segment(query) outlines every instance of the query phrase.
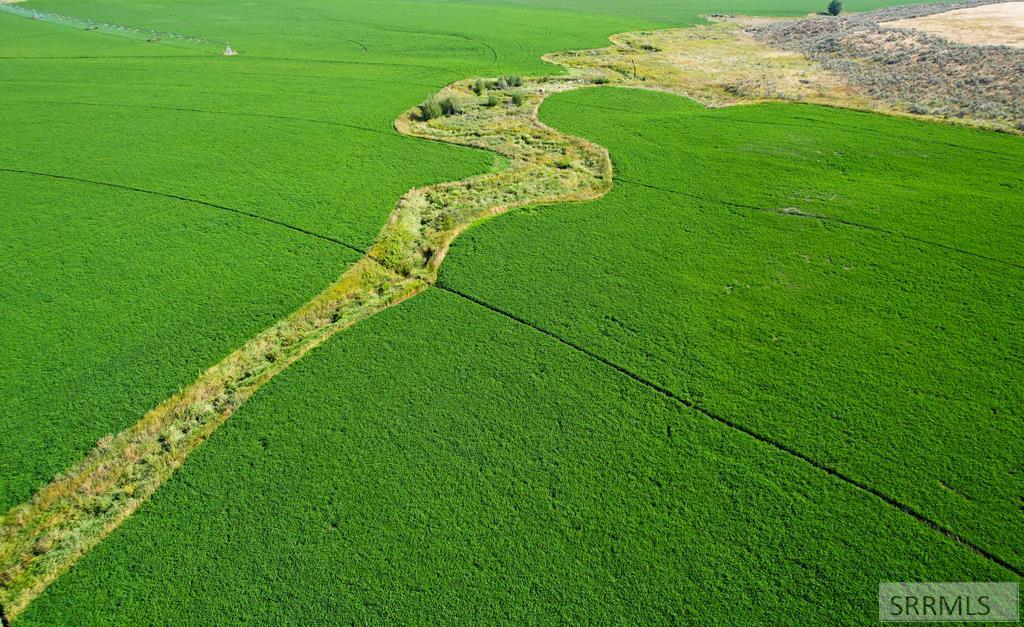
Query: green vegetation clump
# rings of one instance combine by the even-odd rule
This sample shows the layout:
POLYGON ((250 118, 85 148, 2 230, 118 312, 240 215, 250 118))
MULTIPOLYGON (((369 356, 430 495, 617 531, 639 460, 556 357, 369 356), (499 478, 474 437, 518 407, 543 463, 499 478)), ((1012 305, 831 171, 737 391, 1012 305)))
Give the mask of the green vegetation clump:
POLYGON ((444 115, 444 111, 442 107, 441 100, 437 95, 432 95, 419 106, 419 117, 423 120, 430 120, 438 118, 444 115))
POLYGON ((501 99, 495 94, 489 94, 485 100, 484 105, 488 107, 493 107, 497 106, 501 103, 501 99))
POLYGON ((517 88, 523 86, 523 81, 521 77, 517 75, 501 76, 491 83, 491 88, 499 90, 506 90, 512 88, 517 88))
POLYGON ((523 105, 526 100, 526 96, 524 92, 520 90, 517 90, 510 92, 510 98, 512 105, 518 107, 523 105))
POLYGON ((463 113, 464 109, 462 105, 455 96, 446 96, 442 97, 435 94, 431 96, 419 106, 419 116, 421 120, 430 120, 445 116, 450 116, 463 113))
POLYGON ((455 96, 449 96, 441 100, 441 108, 444 115, 447 116, 455 115, 463 113, 463 107, 460 101, 455 96))
POLYGON ((826 10, 829 15, 833 16, 837 16, 841 14, 843 10, 843 0, 830 0, 827 6, 826 10))

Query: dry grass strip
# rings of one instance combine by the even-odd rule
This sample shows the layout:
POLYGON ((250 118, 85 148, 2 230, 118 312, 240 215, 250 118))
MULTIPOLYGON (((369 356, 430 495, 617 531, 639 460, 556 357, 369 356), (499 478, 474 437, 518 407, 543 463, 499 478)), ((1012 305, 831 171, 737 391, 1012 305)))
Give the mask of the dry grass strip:
POLYGON ((1009 132, 1024 132, 1019 94, 1021 81, 1014 69, 1020 65, 1020 50, 962 46, 951 50, 949 46, 883 28, 875 22, 888 16, 928 10, 914 5, 840 18, 819 17, 786 19, 716 16, 711 24, 688 28, 624 33, 610 37, 614 45, 602 49, 562 52, 544 56, 547 61, 568 67, 595 81, 663 91, 685 96, 711 107, 772 101, 802 102, 1009 132), (831 49, 832 40, 844 42, 842 53, 822 54, 818 48, 831 49), (945 85, 942 89, 930 87, 932 83, 945 85))

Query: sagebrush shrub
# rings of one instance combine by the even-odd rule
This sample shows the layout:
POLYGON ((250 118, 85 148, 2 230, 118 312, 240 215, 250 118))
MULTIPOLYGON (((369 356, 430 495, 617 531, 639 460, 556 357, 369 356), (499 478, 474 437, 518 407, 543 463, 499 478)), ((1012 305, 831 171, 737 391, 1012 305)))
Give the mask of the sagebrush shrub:
POLYGON ((523 86, 523 81, 521 77, 517 75, 501 76, 491 84, 492 89, 505 90, 511 88, 523 86))
POLYGON ((449 96, 442 98, 436 95, 432 95, 425 101, 419 105, 420 119, 425 121, 430 120, 444 116, 449 116, 459 114, 463 112, 463 108, 456 98, 449 96))
POLYGON ((440 104, 444 115, 448 116, 460 114, 463 112, 463 108, 460 102, 455 97, 446 97, 441 100, 440 104))
POLYGON ((430 120, 440 117, 444 114, 441 105, 440 99, 435 95, 430 97, 419 106, 421 120, 430 120))
POLYGON ((873 99, 918 113, 954 118, 968 117, 1010 129, 1024 120, 1024 72, 1020 71, 1024 58, 1024 50, 1006 46, 971 46, 910 30, 887 28, 883 22, 932 14, 944 5, 917 4, 863 13, 846 14, 840 19, 815 18, 771 23, 753 29, 756 38, 774 47, 800 52, 846 82, 856 86, 873 99))

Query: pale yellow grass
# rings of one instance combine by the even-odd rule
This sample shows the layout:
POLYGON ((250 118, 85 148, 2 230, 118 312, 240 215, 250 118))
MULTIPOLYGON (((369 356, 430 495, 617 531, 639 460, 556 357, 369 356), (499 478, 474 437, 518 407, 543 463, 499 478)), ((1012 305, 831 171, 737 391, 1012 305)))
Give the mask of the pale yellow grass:
POLYGON ((1024 47, 1024 2, 1007 2, 945 12, 922 17, 892 21, 883 24, 890 27, 914 29, 937 35, 961 43, 975 45, 1001 45, 1024 47))
MULTIPOLYGON (((884 108, 801 54, 772 48, 755 40, 743 28, 756 22, 753 18, 731 18, 708 25, 688 28, 624 33, 611 37, 614 46, 595 50, 575 51, 546 55, 544 59, 584 74, 626 86, 662 90, 685 96, 712 107, 771 100, 788 100, 864 109, 884 108)), ((758 18, 756 23, 763 23, 765 18, 758 18)))
POLYGON ((719 17, 708 25, 677 29, 629 32, 611 36, 613 45, 605 48, 555 53, 544 56, 544 60, 564 66, 574 73, 594 81, 629 87, 664 91, 688 97, 710 107, 717 107, 773 101, 801 102, 979 127, 1005 129, 1005 123, 971 117, 953 120, 910 112, 907 103, 886 101, 873 97, 864 90, 801 53, 778 49, 756 40, 747 30, 781 18, 719 17))

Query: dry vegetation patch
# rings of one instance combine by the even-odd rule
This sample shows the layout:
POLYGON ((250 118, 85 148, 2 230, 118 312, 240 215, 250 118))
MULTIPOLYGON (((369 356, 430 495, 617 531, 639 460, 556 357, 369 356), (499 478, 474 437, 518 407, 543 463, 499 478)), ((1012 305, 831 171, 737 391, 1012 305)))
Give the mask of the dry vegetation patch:
POLYGON ((712 16, 713 24, 691 28, 623 33, 612 37, 612 47, 546 55, 545 60, 565 66, 592 82, 660 90, 683 95, 713 107, 772 100, 804 102, 901 115, 914 115, 1003 130, 1024 130, 1024 51, 1011 48, 982 48, 960 44, 926 33, 888 28, 881 21, 920 15, 954 5, 939 5, 938 9, 925 5, 883 10, 846 17, 816 16, 797 20, 724 16, 712 16))
POLYGON ((749 27, 749 31, 758 40, 773 47, 801 53, 839 79, 874 100, 883 108, 1002 130, 1024 130, 1024 50, 1010 47, 981 47, 962 44, 921 31, 891 28, 895 20, 908 19, 914 22, 949 9, 968 9, 985 3, 974 3, 899 7, 843 17, 820 16, 749 27))
POLYGON ((669 30, 629 32, 610 37, 614 46, 600 49, 560 53, 544 56, 545 60, 565 66, 597 82, 607 82, 626 86, 666 91, 689 97, 709 106, 725 106, 752 101, 782 99, 866 108, 871 107, 871 100, 799 52, 776 49, 756 40, 743 27, 774 23, 779 20, 759 18, 719 18, 709 25, 669 30))
POLYGON ((897 20, 884 23, 888 27, 914 29, 941 36, 960 43, 976 45, 1002 45, 1024 47, 1024 2, 1007 2, 1003 3, 954 10, 922 17, 897 20))

